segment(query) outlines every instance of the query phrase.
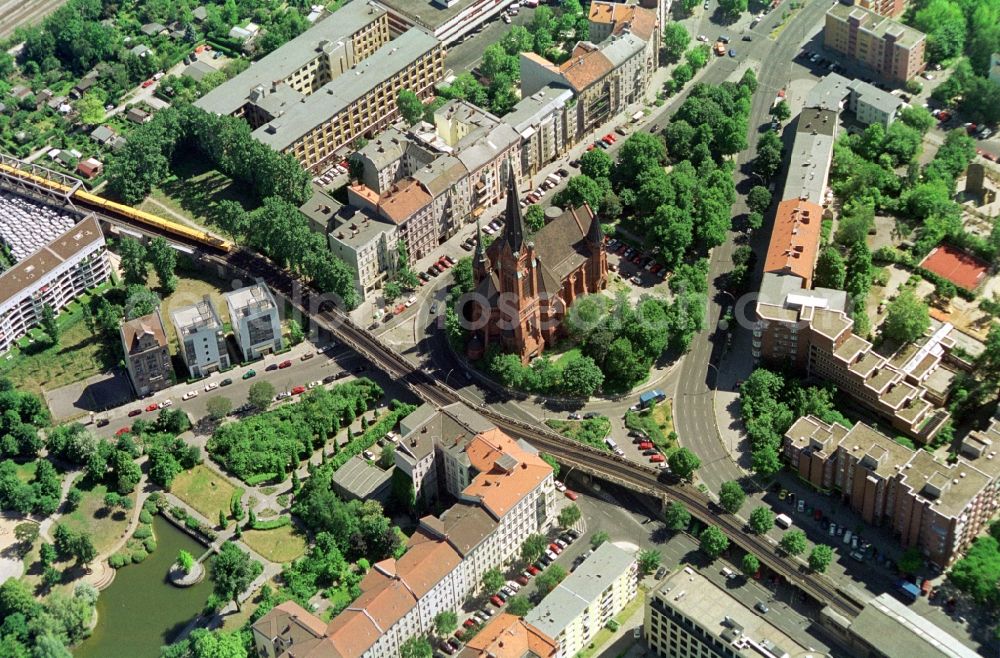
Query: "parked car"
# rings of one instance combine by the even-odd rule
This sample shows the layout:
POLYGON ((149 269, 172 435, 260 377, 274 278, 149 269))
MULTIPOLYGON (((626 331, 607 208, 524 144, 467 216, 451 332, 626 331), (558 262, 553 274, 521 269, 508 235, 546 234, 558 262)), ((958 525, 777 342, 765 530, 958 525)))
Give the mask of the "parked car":
POLYGON ((649 461, 652 463, 661 463, 665 462, 665 457, 661 454, 657 454, 650 456, 649 461))
POLYGON ((193 391, 189 391, 182 395, 182 400, 186 401, 195 397, 199 394, 197 390, 191 390, 193 391))
MULTIPOLYGON (((152 412, 156 411, 159 407, 156 403, 151 403, 153 404, 148 405, 145 410, 148 412, 152 412)), ((133 415, 131 412, 129 415, 133 415)), ((137 415, 139 414, 134 414, 137 415)))
POLYGON ((213 383, 209 383, 203 388, 207 392, 213 390, 219 387, 219 383, 211 382, 213 383))
POLYGON ((495 606, 499 607, 503 607, 504 603, 505 602, 496 595, 494 595, 490 598, 490 602, 494 604, 495 606))
POLYGON ((158 406, 159 409, 163 409, 169 407, 173 405, 173 403, 171 399, 167 399, 162 401, 161 401, 158 406))
POLYGON ((134 417, 139 415, 142 413, 142 409, 133 409, 128 412, 128 417, 134 417))
POLYGON ((572 491, 568 490, 564 492, 564 494, 567 498, 573 501, 576 501, 579 497, 579 495, 572 491))
POLYGON ((253 377, 257 374, 255 370, 251 369, 247 371, 246 371, 242 377, 245 380, 253 377))
POLYGON ((220 386, 224 386, 223 387, 231 385, 233 382, 233 380, 229 378, 225 378, 220 382, 220 386))
POLYGON ((289 360, 285 360, 280 363, 279 362, 278 368, 280 369, 284 369, 288 368, 292 366, 292 362, 289 360))

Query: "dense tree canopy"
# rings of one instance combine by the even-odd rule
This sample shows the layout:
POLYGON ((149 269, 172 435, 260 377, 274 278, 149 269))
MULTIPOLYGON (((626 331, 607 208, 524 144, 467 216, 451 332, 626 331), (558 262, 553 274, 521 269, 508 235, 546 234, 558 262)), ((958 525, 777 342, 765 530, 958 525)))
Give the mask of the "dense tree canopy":
POLYGON ((930 319, 928 305, 918 297, 910 287, 900 293, 888 306, 886 319, 883 327, 886 336, 901 343, 913 342, 922 336, 930 327, 930 319))

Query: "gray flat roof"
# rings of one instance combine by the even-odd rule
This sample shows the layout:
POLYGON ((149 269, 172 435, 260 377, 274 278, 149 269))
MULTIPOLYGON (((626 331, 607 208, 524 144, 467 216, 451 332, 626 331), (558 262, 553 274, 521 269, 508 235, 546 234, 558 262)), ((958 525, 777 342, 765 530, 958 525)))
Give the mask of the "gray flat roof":
POLYGON ((416 24, 435 30, 479 0, 459 0, 447 8, 429 0, 379 0, 380 4, 384 5, 396 13, 406 17, 416 24))
POLYGON ((382 486, 391 478, 392 469, 384 470, 370 464, 360 456, 354 456, 336 471, 332 477, 332 483, 340 487, 344 490, 362 499, 367 498, 382 486))
POLYGON ((556 109, 566 104, 573 96, 573 92, 568 88, 551 84, 545 86, 535 93, 520 100, 514 107, 511 112, 504 116, 504 120, 520 132, 535 124, 556 109))
POLYGON ((637 54, 643 51, 646 46, 646 42, 638 36, 629 32, 618 35, 614 35, 601 44, 601 51, 612 63, 616 67, 620 66, 637 54))
POLYGON ((844 100, 850 93, 851 80, 836 73, 830 73, 816 83, 806 96, 804 107, 810 108, 830 110, 835 112, 839 111, 844 100))
POLYGON ((608 542, 603 542, 598 549, 524 617, 525 621, 531 624, 550 637, 555 638, 617 579, 629 568, 635 559, 633 554, 608 542))
POLYGON ((882 594, 869 602, 850 626, 850 631, 887 656, 919 656, 923 658, 976 658, 979 654, 965 646, 956 638, 898 601, 889 594, 882 594))
POLYGON ((346 109, 353 103, 409 66, 420 57, 438 47, 440 43, 436 38, 417 28, 412 28, 395 39, 385 44, 369 57, 290 108, 287 112, 254 131, 252 135, 260 141, 280 151, 288 147, 314 128, 346 109))
POLYGON ((844 291, 819 287, 811 290, 802 288, 803 280, 795 275, 771 273, 764 273, 759 294, 759 302, 786 308, 789 295, 795 295, 801 298, 810 298, 822 301, 824 307, 832 310, 845 311, 847 300, 847 293, 844 291))
POLYGON ((315 24, 309 29, 265 57, 252 63, 250 67, 226 83, 214 89, 195 103, 200 108, 219 114, 231 114, 246 103, 248 94, 258 85, 269 87, 273 82, 285 79, 308 62, 319 56, 320 42, 325 41, 335 42, 350 37, 386 12, 383 8, 363 0, 354 0, 315 24))
POLYGON ((853 80, 849 86, 858 96, 859 99, 867 105, 875 107, 881 111, 891 115, 894 112, 901 106, 905 104, 901 98, 861 80, 853 80))
POLYGON ((800 115, 790 158, 785 185, 781 199, 804 199, 823 206, 825 188, 827 184, 831 163, 838 117, 836 112, 811 108, 805 108, 800 115))

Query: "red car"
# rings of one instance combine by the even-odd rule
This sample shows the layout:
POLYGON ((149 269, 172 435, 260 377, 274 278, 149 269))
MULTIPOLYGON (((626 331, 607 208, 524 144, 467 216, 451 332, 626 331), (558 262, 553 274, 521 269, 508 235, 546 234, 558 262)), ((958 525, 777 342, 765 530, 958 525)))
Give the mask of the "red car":
POLYGON ((665 461, 665 457, 661 454, 657 454, 650 456, 649 461, 652 463, 661 463, 665 461))
POLYGON ((540 571, 538 568, 533 565, 529 565, 527 569, 528 572, 533 576, 537 575, 540 571))
POLYGON ((148 405, 145 410, 148 412, 156 411, 158 409, 158 405, 155 403, 148 405))
POLYGON ((152 79, 148 79, 142 83, 141 86, 143 88, 147 88, 154 84, 154 80, 152 79))
POLYGON ((128 427, 123 427, 116 431, 115 436, 117 437, 130 432, 132 428, 128 427))
POLYGON ((454 636, 456 638, 460 640, 464 637, 465 630, 461 628, 460 628, 455 631, 454 636))
POLYGON ((654 447, 653 446, 652 442, 647 441, 643 441, 639 443, 639 449, 642 450, 652 449, 654 447))
POLYGON ((529 580, 526 576, 522 575, 516 578, 516 581, 523 586, 528 584, 529 580))
POLYGON ((579 495, 571 490, 568 490, 564 492, 564 494, 567 498, 574 501, 578 499, 579 495))
POLYGON ((616 141, 616 137, 612 133, 608 133, 608 134, 604 136, 604 139, 609 140, 613 143, 614 142, 616 141))
POLYGON ((128 412, 128 417, 132 417, 140 415, 142 413, 142 409, 134 409, 128 412))
POLYGON ((297 386, 293 388, 292 387, 291 393, 294 395, 299 395, 305 392, 306 388, 303 386, 297 386))
POLYGON ((476 624, 476 621, 472 618, 467 618, 463 624, 464 628, 470 628, 476 624))
POLYGON ((494 605, 498 607, 498 608, 503 607, 503 602, 498 596, 494 595, 493 595, 490 600, 494 605))
POLYGON ((553 553, 557 554, 557 555, 561 553, 562 549, 561 547, 554 543, 549 544, 549 548, 553 553))
POLYGON ((292 362, 290 360, 286 360, 279 363, 278 367, 279 369, 283 369, 288 368, 292 366, 292 362))
POLYGON ((617 255, 623 255, 627 249, 627 245, 623 244, 621 246, 620 245, 616 251, 617 255))

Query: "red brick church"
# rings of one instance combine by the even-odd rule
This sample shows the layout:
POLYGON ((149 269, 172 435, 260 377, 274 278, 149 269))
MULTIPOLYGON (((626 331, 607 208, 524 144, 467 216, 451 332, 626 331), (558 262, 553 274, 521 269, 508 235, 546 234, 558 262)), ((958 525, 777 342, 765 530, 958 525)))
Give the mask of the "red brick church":
POLYGON ((468 351, 469 358, 479 358, 492 346, 498 344, 505 351, 519 354, 524 363, 541 354, 546 345, 551 346, 565 333, 561 322, 566 311, 578 297, 604 290, 607 285, 607 262, 601 225, 588 205, 565 211, 529 238, 526 234, 518 198, 514 173, 508 171, 505 226, 500 236, 484 251, 479 232, 473 264, 476 298, 467 314, 474 328, 468 351))

